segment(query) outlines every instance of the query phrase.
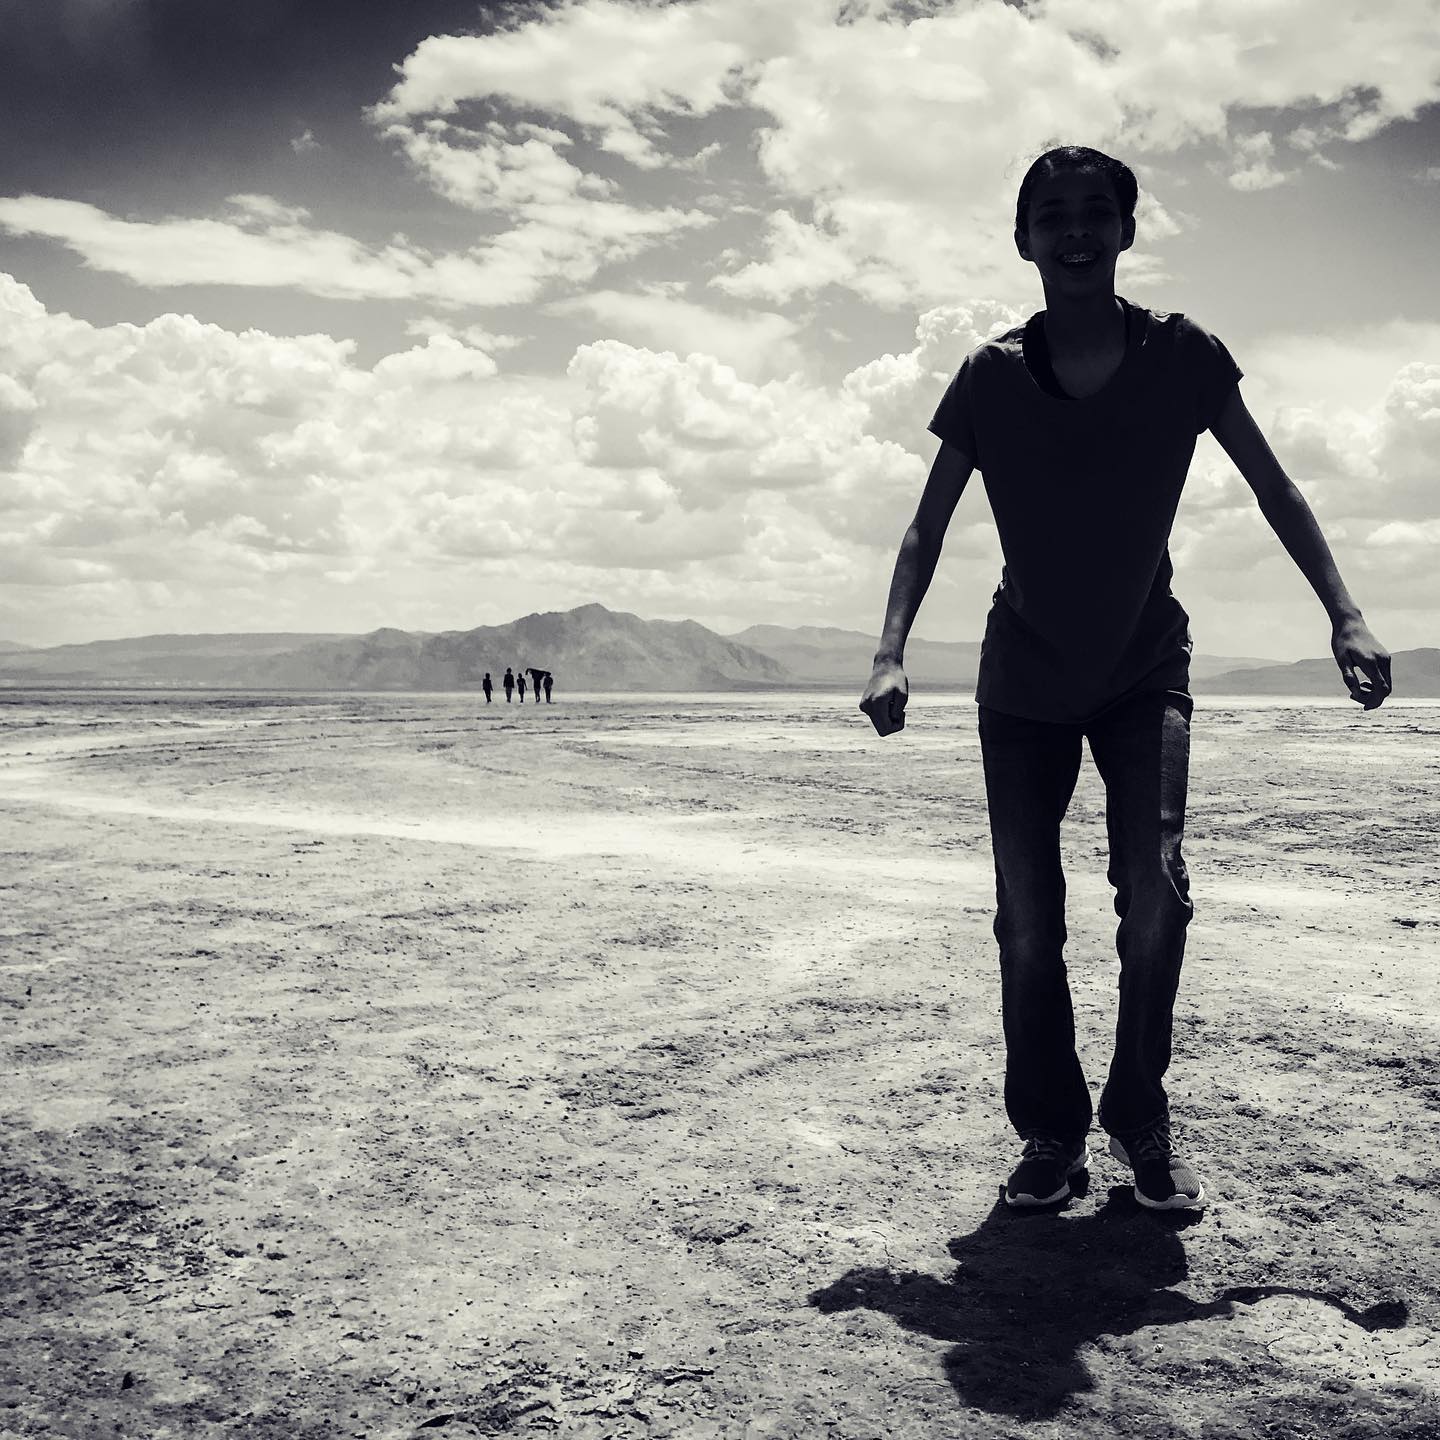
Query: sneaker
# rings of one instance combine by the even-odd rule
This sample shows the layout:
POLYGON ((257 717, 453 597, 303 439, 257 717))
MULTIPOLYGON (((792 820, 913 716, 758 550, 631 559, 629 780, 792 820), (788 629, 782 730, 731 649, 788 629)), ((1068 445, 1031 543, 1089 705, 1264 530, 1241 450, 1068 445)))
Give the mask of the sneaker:
POLYGON ((1071 1195, 1069 1176, 1088 1169, 1090 1157, 1084 1137, 1070 1143, 1045 1135, 1035 1135, 1026 1139, 1019 1164, 1010 1176, 1005 1189, 1006 1203, 1013 1207, 1033 1207, 1055 1204, 1071 1195))
POLYGON ((1184 1209, 1200 1210, 1205 1207, 1208 1199, 1200 1178, 1193 1169, 1175 1150, 1168 1124, 1162 1124, 1132 1136, 1125 1142, 1112 1135, 1108 1146, 1113 1156, 1131 1167, 1134 1174, 1134 1196, 1143 1207, 1161 1210, 1184 1209))

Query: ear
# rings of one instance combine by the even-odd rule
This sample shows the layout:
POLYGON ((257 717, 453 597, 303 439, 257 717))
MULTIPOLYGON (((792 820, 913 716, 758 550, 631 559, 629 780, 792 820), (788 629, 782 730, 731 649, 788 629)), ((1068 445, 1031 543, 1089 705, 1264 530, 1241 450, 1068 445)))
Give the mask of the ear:
POLYGON ((1120 250, 1126 250, 1132 247, 1136 236, 1136 224, 1135 219, 1133 215, 1122 220, 1121 241, 1120 250))
POLYGON ((1016 246, 1021 258, 1027 261, 1034 260, 1029 249, 1027 232, 1018 228, 1013 232, 1016 246))

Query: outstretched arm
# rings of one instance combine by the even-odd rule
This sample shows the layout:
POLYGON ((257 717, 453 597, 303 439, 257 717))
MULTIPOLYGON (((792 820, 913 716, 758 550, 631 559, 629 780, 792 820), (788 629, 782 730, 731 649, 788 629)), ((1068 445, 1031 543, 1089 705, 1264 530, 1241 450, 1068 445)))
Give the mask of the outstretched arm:
POLYGON ((1390 656, 1370 631, 1338 572, 1331 551, 1305 498, 1284 471, 1244 403, 1237 385, 1232 389, 1211 429, 1256 496, 1264 516, 1323 604, 1332 623, 1332 650, 1351 698, 1370 709, 1378 707, 1391 691, 1390 656))

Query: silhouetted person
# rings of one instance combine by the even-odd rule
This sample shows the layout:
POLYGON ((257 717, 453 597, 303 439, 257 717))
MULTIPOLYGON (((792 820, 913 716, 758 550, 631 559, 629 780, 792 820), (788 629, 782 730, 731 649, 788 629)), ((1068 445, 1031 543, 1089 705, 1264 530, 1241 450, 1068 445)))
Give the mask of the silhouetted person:
POLYGON ((491 703, 493 686, 489 672, 485 672, 482 682, 482 688, 487 704, 491 703))
POLYGON ((547 670, 543 677, 543 682, 546 702, 551 704, 552 675, 547 670))
POLYGON ((507 703, 511 702, 513 693, 515 686, 515 678, 511 668, 507 667, 503 680, 507 703))
POLYGON ((526 682, 523 673, 516 677, 516 682, 520 703, 524 703, 526 688, 526 682))
POLYGON ((1136 1199, 1152 1209, 1191 1209, 1206 1204, 1202 1180, 1174 1147, 1165 1075, 1171 1056, 1174 1006, 1192 903, 1182 849, 1192 710, 1189 617, 1173 594, 1167 541, 1198 433, 1210 429, 1256 494, 1264 516, 1320 597, 1332 627, 1331 648, 1350 697, 1371 711, 1391 692, 1390 660, 1345 587, 1304 496, 1282 470, 1240 397, 1241 371, 1222 342, 1182 313, 1139 308, 1114 293, 1116 261, 1135 242, 1137 181, 1122 162, 1086 147, 1059 147, 1035 160, 1019 187, 1014 236, 1019 255, 1038 268, 1047 308, 966 354, 928 426, 942 443, 896 560, 879 649, 860 704, 882 737, 903 729, 909 683, 902 666, 905 641, 935 571, 947 525, 973 470, 980 468, 1006 561, 987 622, 976 690, 978 734, 995 864, 1007 1116, 1024 1145, 1005 1192, 1012 1207, 1059 1204, 1089 1161, 1087 1137, 1097 1117, 1113 1156, 1132 1169, 1136 1199), (1083 737, 1104 783, 1120 990, 1113 1056, 1096 1115, 1079 1056, 1063 948, 1067 939, 1060 831, 1081 767, 1083 737))
POLYGON ((526 672, 531 678, 531 687, 535 702, 539 704, 542 682, 548 679, 548 672, 535 667, 526 667, 526 672))

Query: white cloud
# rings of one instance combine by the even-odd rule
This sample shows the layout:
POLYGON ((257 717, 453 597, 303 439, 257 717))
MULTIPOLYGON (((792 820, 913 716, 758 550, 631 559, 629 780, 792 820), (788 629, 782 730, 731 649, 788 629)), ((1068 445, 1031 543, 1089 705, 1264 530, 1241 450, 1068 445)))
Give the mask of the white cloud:
POLYGON ((773 524, 824 542, 894 549, 916 502, 925 472, 920 458, 903 446, 864 432, 865 408, 850 394, 819 390, 794 377, 754 385, 708 355, 659 353, 607 341, 578 348, 570 372, 585 383, 588 399, 576 419, 577 450, 591 467, 641 470, 662 478, 684 510, 721 512, 739 497, 745 498, 748 514, 763 509, 773 524))
POLYGON ((488 36, 437 36, 424 40, 400 67, 401 80, 372 113, 379 124, 454 114, 466 102, 500 102, 563 117, 593 133, 601 147, 647 169, 669 161, 655 142, 664 136, 656 117, 664 114, 705 115, 730 101, 737 78, 756 53, 765 51, 793 29, 785 12, 821 12, 814 0, 792 0, 792 5, 776 6, 764 0, 706 0, 684 5, 640 5, 609 0, 574 3, 488 36))
MULTIPOLYGON (((310 229, 292 221, 269 222, 250 208, 252 220, 171 219, 151 222, 122 219, 83 202, 29 195, 0 200, 0 227, 16 235, 42 235, 59 241, 83 257, 92 268, 114 272, 145 286, 208 284, 292 287, 328 297, 393 299, 416 295, 440 304, 456 297, 453 289, 440 279, 441 266, 407 244, 395 244, 376 252, 337 232, 310 229)), ((485 267, 463 260, 446 272, 445 280, 464 279, 467 299, 483 300, 485 267)))
MULTIPOLYGON (((648 613, 877 625, 896 546, 923 486, 929 415, 963 354, 1023 313, 997 300, 935 307, 920 316, 913 348, 855 367, 839 386, 817 386, 794 374, 757 381, 711 354, 652 350, 611 340, 579 347, 562 382, 504 373, 484 347, 442 330, 366 369, 346 341, 232 332, 175 314, 137 325, 96 326, 48 311, 8 276, 0 281, 0 447, 11 468, 0 491, 0 634, 41 641, 168 629, 451 628, 594 599, 648 613)), ((1362 367, 1399 357, 1379 389, 1342 408, 1301 388, 1256 412, 1282 459, 1311 500, 1351 587, 1388 644, 1385 606, 1403 606, 1420 634, 1440 611, 1432 547, 1440 508, 1433 481, 1440 450, 1440 358, 1406 362, 1425 330, 1376 328, 1353 341, 1362 367)), ((1179 593, 1194 616, 1200 645, 1246 653, 1238 631, 1213 628, 1240 589, 1290 637, 1314 633, 1318 608, 1222 453, 1203 441, 1172 542, 1179 593)), ((998 574, 999 554, 982 487, 973 485, 957 513, 926 617, 950 633, 977 634, 998 574)), ((1273 340, 1264 369, 1305 353, 1306 341, 1273 340)), ((1344 355, 1342 345, 1310 362, 1318 369, 1344 355)), ((1303 643, 1282 637, 1271 654, 1303 643)))
POLYGON ((492 331, 481 325, 460 325, 435 316, 423 315, 406 322, 406 333, 427 338, 436 335, 451 337, 470 347, 493 354, 512 349, 524 343, 524 337, 492 331))
POLYGON ((443 197, 468 208, 505 217, 510 227, 492 238, 482 252, 507 275, 508 290, 522 301, 534 298, 550 280, 583 285, 604 265, 628 259, 681 233, 714 224, 714 217, 699 209, 637 207, 617 198, 614 182, 584 172, 559 152, 573 143, 560 131, 527 123, 506 126, 496 121, 472 131, 433 118, 417 129, 394 123, 385 130, 413 166, 443 197))
POLYGON ((585 283, 606 263, 629 258, 679 229, 712 223, 702 212, 649 212, 607 202, 533 207, 524 222, 462 253, 434 256, 399 236, 380 249, 370 249, 346 235, 306 226, 302 213, 261 196, 232 196, 237 220, 181 219, 138 221, 119 218, 83 202, 28 196, 0 200, 0 228, 16 235, 47 235, 81 255, 91 267, 116 273, 146 286, 228 285, 296 288, 315 295, 347 299, 413 299, 444 307, 517 305, 534 301, 551 282, 585 283))
POLYGON ((703 513, 668 507, 650 518, 614 510, 571 512, 561 517, 555 536, 556 548, 570 562, 603 570, 624 569, 670 572, 695 562, 709 562, 743 553, 754 529, 747 521, 746 506, 734 499, 715 510, 703 513))
MULTIPOLYGON (((159 567, 192 585, 221 590, 259 569, 288 568, 309 576, 338 556, 372 554, 416 541, 405 511, 407 494, 471 492, 486 478, 552 458, 569 418, 535 398, 510 400, 491 356, 444 335, 361 370, 352 361, 353 345, 323 336, 275 337, 254 330, 239 335, 185 316, 164 315, 144 326, 94 327, 45 312, 24 287, 0 277, 1 407, 26 415, 28 434, 3 532, 8 554, 39 548, 66 562, 84 559, 88 582, 126 586, 159 567)), ((57 564, 52 573, 69 575, 75 567, 57 564)))
POLYGON ((309 218, 310 212, 303 207, 289 206, 269 196, 250 193, 230 195, 226 203, 240 214, 243 219, 270 225, 297 225, 309 218))
POLYGON ((939 443, 928 439, 927 426, 949 382, 965 356, 982 341, 1024 322, 1026 314, 1001 302, 983 301, 975 303, 935 307, 920 316, 916 329, 917 347, 900 355, 886 354, 850 372, 843 381, 842 391, 865 407, 864 429, 868 433, 913 451, 923 445, 928 453, 939 443))
POLYGON ((1380 548, 1393 547, 1434 548, 1440 541, 1440 518, 1420 522, 1393 521, 1382 524, 1369 534, 1366 540, 1367 545, 1380 548))
MULTIPOLYGON (((1313 510, 1349 589, 1384 643, 1399 648, 1432 643, 1440 617, 1440 573, 1432 563, 1440 509, 1434 478, 1440 457, 1440 363, 1411 362, 1394 371, 1383 399, 1362 409, 1315 404, 1282 406, 1272 418, 1256 414, 1280 461, 1313 510)), ((1212 440, 1203 440, 1179 511, 1171 546, 1177 572, 1176 589, 1196 619, 1197 646, 1208 625, 1212 634, 1263 633, 1257 653, 1323 654, 1327 623, 1309 587, 1262 516, 1253 496, 1212 440), (1232 609, 1241 593, 1253 617, 1249 622, 1232 609), (1297 636, 1276 649, 1278 636, 1297 636)), ((1227 653, 1246 653, 1244 640, 1230 640, 1227 653)))
POLYGON ((1440 323, 1394 319, 1360 326, 1305 328, 1262 336, 1250 342, 1238 358, 1247 373, 1243 386, 1247 395, 1257 394, 1269 410, 1285 407, 1309 408, 1319 415, 1371 410, 1381 404, 1398 370, 1416 360, 1440 365, 1440 323))
POLYGON ((611 343, 578 351, 575 378, 559 386, 499 372, 486 352, 446 333, 362 369, 348 341, 232 332, 181 315, 102 328, 46 311, 22 284, 0 278, 0 410, 20 419, 0 515, 0 632, 44 642, 165 629, 360 628, 382 623, 445 626, 517 614, 529 592, 544 607, 599 597, 611 605, 682 594, 719 612, 734 578, 822 601, 816 555, 852 554, 875 545, 872 521, 897 534, 919 479, 916 457, 863 435, 855 403, 792 378, 755 386, 712 357, 649 352, 611 343))
POLYGON ((377 378, 412 386, 421 386, 460 380, 485 379, 496 374, 498 367, 493 359, 481 350, 468 346, 451 336, 436 334, 429 336, 426 346, 386 356, 376 363, 372 372, 377 378))
POLYGON ((320 143, 314 135, 312 130, 307 128, 299 135, 291 138, 289 142, 291 148, 297 155, 309 153, 321 148, 320 143))
POLYGON ((587 462, 600 467, 653 467, 665 478, 688 508, 714 508, 728 495, 760 488, 793 489, 820 482, 841 447, 860 442, 859 410, 796 381, 774 380, 761 385, 741 379, 734 369, 707 355, 655 352, 608 340, 579 347, 570 363, 569 372, 584 383, 589 397, 576 426, 579 452, 587 462))
POLYGON ((38 404, 33 394, 11 375, 0 374, 0 472, 13 470, 19 462, 32 429, 38 404))
POLYGON ((800 368, 804 357, 793 339, 799 327, 793 319, 771 312, 726 313, 653 288, 649 293, 603 290, 555 302, 545 307, 551 314, 587 317, 601 327, 605 337, 677 351, 710 355, 748 375, 766 378, 782 376, 800 368))
POLYGON ((1260 132, 1235 137, 1232 144, 1234 166, 1228 178, 1229 184, 1237 190, 1247 191, 1271 188, 1286 183, 1295 173, 1278 171, 1271 164, 1275 148, 1269 131, 1260 132))
POLYGON ((1339 0, 1328 6, 1322 25, 1308 9, 1282 0, 1221 0, 1200 9, 1176 0, 1147 4, 1137 0, 1045 0, 1040 23, 1094 36, 1111 52, 1115 86, 1132 111, 1125 130, 1136 143, 1170 150, 1198 138, 1221 138, 1225 133, 1225 114, 1232 110, 1336 107, 1341 122, 1332 133, 1348 140, 1364 140, 1395 119, 1409 118, 1436 97, 1433 8, 1422 0, 1377 7, 1360 0, 1339 0))
POLYGON ((687 263, 704 264, 696 244, 706 227, 725 219, 728 250, 709 258, 709 281, 732 297, 777 306, 840 285, 879 307, 924 309, 958 296, 992 295, 1015 304, 1034 287, 1009 235, 1014 187, 1028 158, 1055 140, 1080 137, 1129 157, 1142 180, 1139 244, 1124 259, 1124 284, 1144 288, 1167 276, 1161 246, 1180 223, 1148 181, 1147 163, 1196 144, 1220 150, 1233 187, 1266 190, 1333 161, 1325 152, 1365 138, 1439 98, 1432 3, 1336 0, 1321 23, 1292 0, 1066 0, 835 4, 830 0, 689 0, 681 6, 622 0, 572 0, 524 10, 490 35, 432 35, 402 61, 394 88, 368 114, 435 192, 488 218, 493 231, 464 253, 432 255, 400 236, 377 248, 313 225, 303 213, 265 196, 235 196, 241 212, 226 219, 127 220, 76 202, 25 197, 0 202, 0 220, 12 233, 49 235, 91 264, 148 285, 221 284, 288 286, 327 296, 421 300, 438 306, 515 305, 590 285, 601 269, 688 239, 687 263), (710 202, 647 204, 664 174, 677 198, 699 164, 738 159, 753 138, 760 182, 710 212, 710 202), (757 199, 765 232, 734 244, 734 221, 757 199), (1259 111, 1268 114, 1304 165, 1281 164, 1272 130, 1254 128, 1259 111))
POLYGON ((595 199, 614 193, 614 183, 585 173, 558 152, 572 143, 564 133, 531 125, 507 127, 495 121, 475 132, 433 119, 417 131, 402 125, 388 126, 384 134, 398 144, 413 166, 445 197, 470 209, 504 211, 572 202, 585 195, 595 199))
MULTIPOLYGON (((1230 139, 1231 120, 1261 106, 1325 115, 1311 129, 1311 159, 1325 163, 1319 146, 1362 138, 1440 98, 1433 58, 1433 12, 1421 3, 1377 8, 1356 0, 1328 11, 1325 26, 1287 0, 1237 0, 1206 7, 1138 0, 1051 0, 1025 9, 1001 4, 946 6, 903 23, 883 5, 869 5, 847 26, 810 14, 786 54, 757 54, 744 98, 770 115, 758 152, 766 174, 779 191, 811 203, 813 222, 772 223, 767 255, 716 281, 738 294, 760 294, 773 301, 814 289, 822 275, 879 303, 895 303, 896 292, 923 306, 959 292, 1015 296, 1026 275, 1014 263, 1010 231, 1013 192, 1023 164, 1047 145, 1075 135, 1131 157, 1145 186, 1145 158, 1204 142, 1232 148, 1236 186, 1268 186, 1294 175, 1270 165, 1274 145, 1266 131, 1230 139)), ((1140 248, 1125 258, 1127 284, 1154 284, 1164 269, 1143 245, 1171 231, 1143 208, 1140 248)))
POLYGON ((737 298, 783 301, 811 294, 831 284, 844 284, 861 291, 888 286, 887 297, 896 293, 887 272, 872 267, 869 278, 861 279, 862 266, 845 248, 838 237, 797 219, 790 211, 778 210, 767 217, 766 259, 748 263, 737 270, 712 277, 711 284, 737 298))

